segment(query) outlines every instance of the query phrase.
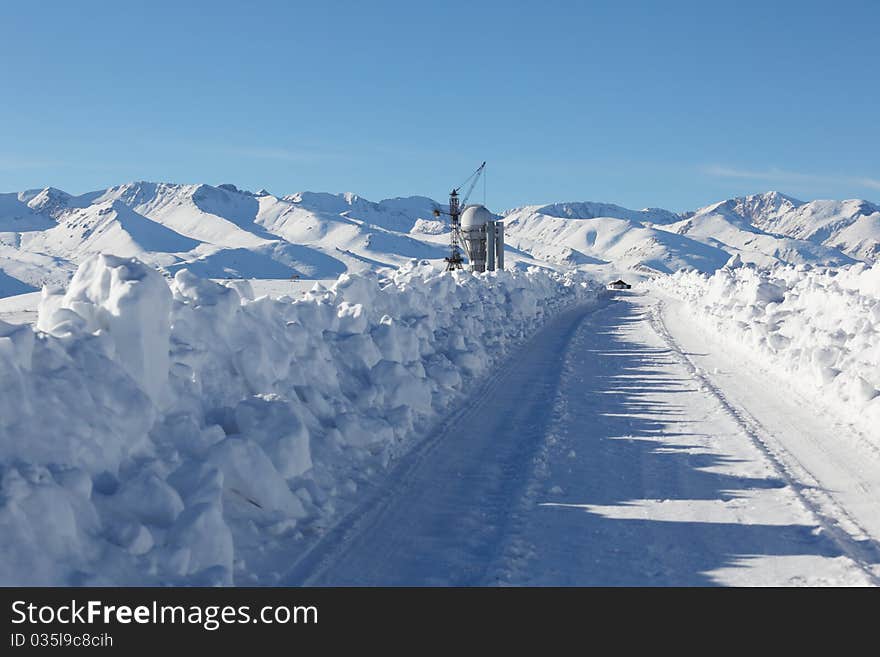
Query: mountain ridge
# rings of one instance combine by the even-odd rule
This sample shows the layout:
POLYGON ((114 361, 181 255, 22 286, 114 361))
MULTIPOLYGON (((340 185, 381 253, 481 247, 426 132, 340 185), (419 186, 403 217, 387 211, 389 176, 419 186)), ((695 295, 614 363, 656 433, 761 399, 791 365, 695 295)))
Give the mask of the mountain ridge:
MULTIPOLYGON (((215 278, 329 278, 348 270, 401 265, 412 258, 440 261, 446 254, 449 224, 435 220, 434 211, 445 207, 426 196, 396 197, 373 202, 354 193, 302 192, 276 196, 263 189, 253 193, 229 183, 218 184, 133 181, 78 195, 52 187, 0 194, 0 271, 5 272, 0 297, 24 286, 37 289, 46 281, 63 280, 82 257, 98 251, 139 258, 170 274, 185 267, 215 278)), ((678 213, 660 208, 631 209, 615 204, 591 201, 563 202, 525 206, 504 212, 510 250, 509 265, 668 273, 684 267, 713 272, 735 254, 745 262, 838 265, 875 260, 880 252, 880 207, 864 199, 805 202, 776 191, 726 199, 689 212, 678 213)))

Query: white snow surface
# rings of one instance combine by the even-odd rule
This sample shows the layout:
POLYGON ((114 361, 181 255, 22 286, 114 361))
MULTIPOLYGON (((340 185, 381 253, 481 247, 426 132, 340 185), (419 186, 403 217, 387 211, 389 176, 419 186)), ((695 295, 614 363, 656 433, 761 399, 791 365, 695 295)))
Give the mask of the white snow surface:
POLYGON ((3 585, 140 584, 273 584, 281 575, 264 563, 274 549, 290 559, 377 475, 401 454, 485 372, 550 318, 573 304, 594 303, 606 293, 581 276, 545 272, 440 273, 427 261, 412 261, 401 269, 341 275, 328 289, 318 284, 300 299, 253 297, 246 282, 226 287, 181 269, 169 283, 156 269, 135 259, 100 254, 86 257, 66 289, 44 288, 36 325, 0 323, 0 578, 3 585))
POLYGON ((709 275, 692 272, 680 272, 671 276, 655 278, 650 284, 686 301, 697 321, 709 326, 733 346, 757 355, 795 385, 809 388, 837 406, 842 416, 858 424, 880 447, 880 287, 880 264, 869 266, 862 264, 836 269, 782 266, 765 270, 735 262, 709 275))

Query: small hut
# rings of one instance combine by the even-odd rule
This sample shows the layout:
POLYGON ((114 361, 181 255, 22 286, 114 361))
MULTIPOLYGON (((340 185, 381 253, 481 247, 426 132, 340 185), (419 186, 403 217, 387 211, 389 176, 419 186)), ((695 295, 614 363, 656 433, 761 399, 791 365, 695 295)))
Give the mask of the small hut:
POLYGON ((618 290, 622 290, 631 289, 631 285, 620 279, 615 281, 608 284, 608 289, 618 290))

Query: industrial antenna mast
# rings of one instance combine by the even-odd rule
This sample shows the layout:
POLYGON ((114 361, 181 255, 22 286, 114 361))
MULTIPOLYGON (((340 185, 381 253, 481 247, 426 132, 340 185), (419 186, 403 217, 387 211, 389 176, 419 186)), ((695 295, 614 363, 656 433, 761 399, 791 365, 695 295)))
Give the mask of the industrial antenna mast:
MULTIPOLYGON (((460 219, 461 213, 465 207, 472 192, 486 165, 485 160, 463 183, 451 191, 449 199, 449 214, 451 221, 450 256, 445 258, 447 271, 462 269, 460 219), (459 200, 459 192, 467 183, 471 183, 463 197, 459 200)), ((442 211, 438 209, 433 212, 438 218, 442 211)))

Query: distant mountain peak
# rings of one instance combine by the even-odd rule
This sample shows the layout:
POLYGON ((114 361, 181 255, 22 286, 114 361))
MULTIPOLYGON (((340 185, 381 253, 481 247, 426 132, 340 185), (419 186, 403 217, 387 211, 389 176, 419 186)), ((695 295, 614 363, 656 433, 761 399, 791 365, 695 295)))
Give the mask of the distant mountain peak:
POLYGON ((804 202, 776 191, 769 191, 763 193, 731 198, 718 202, 697 210, 694 214, 699 215, 718 213, 735 215, 739 219, 759 228, 771 223, 783 215, 804 205, 804 202))
POLYGON ((29 198, 27 202, 28 207, 37 212, 56 218, 64 210, 68 207, 70 202, 73 197, 68 193, 53 187, 46 187, 41 191, 29 198))
POLYGON ((796 209, 805 203, 775 191, 770 191, 760 194, 747 196, 734 199, 734 211, 749 220, 752 224, 760 227, 774 220, 781 215, 796 209))
POLYGON ((588 201, 580 202, 565 202, 519 208, 510 211, 509 214, 523 210, 528 210, 537 214, 566 219, 591 219, 603 217, 609 217, 620 218, 638 222, 661 223, 672 223, 680 220, 682 216, 667 210, 656 208, 648 208, 640 210, 633 210, 614 204, 588 201))
POLYGON ((786 201, 796 206, 803 205, 805 202, 775 190, 771 190, 766 192, 747 196, 741 198, 750 199, 761 199, 770 202, 784 202, 786 201))

